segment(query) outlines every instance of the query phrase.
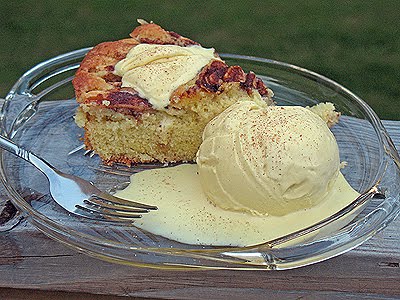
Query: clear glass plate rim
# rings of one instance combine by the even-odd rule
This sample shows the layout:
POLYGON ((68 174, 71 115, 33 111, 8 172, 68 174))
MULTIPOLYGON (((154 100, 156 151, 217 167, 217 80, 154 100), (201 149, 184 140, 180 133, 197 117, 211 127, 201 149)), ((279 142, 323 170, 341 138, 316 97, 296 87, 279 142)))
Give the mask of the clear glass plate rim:
MULTIPOLYGON (((387 140, 388 135, 382 123, 372 109, 360 98, 344 87, 332 80, 316 73, 300 67, 290 64, 269 59, 232 54, 220 54, 224 58, 242 59, 277 65, 284 68, 294 69, 301 73, 306 74, 316 79, 325 81, 339 89, 343 92, 349 95, 360 104, 369 115, 376 131, 378 137, 384 146, 391 148, 390 141, 387 140)), ((37 65, 25 73, 15 84, 6 97, 6 102, 11 101, 16 93, 21 92, 21 87, 25 87, 26 91, 29 82, 37 73, 47 69, 50 66, 55 66, 61 61, 80 58, 92 48, 85 48, 63 54, 43 62, 37 65)), ((25 205, 24 200, 20 196, 11 186, 7 185, 7 180, 3 171, 3 156, 2 156, 0 169, 1 179, 7 190, 13 198, 19 198, 18 204, 19 208, 28 213, 30 217, 45 221, 46 226, 51 228, 53 227, 59 231, 65 231, 58 223, 37 212, 27 204, 25 205)), ((89 236, 82 235, 78 232, 66 232, 70 234, 97 242, 99 241, 89 236)), ((111 246, 118 248, 122 246, 125 250, 130 248, 120 243, 111 243, 111 246)), ((230 247, 226 250, 248 250, 248 247, 240 248, 234 248, 230 247)), ((380 166, 381 172, 385 167, 385 161, 383 161, 380 166)), ((397 159, 399 156, 396 150, 392 149, 396 157, 391 159, 397 159)), ((138 248, 138 250, 149 251, 149 248, 138 248)), ((4 117, 4 105, 1 112, 4 117)), ((155 249, 158 253, 161 249, 155 249)), ((376 177, 379 177, 379 171, 376 177)), ((5 129, 2 128, 3 134, 5 129)), ((209 252, 208 249, 203 251, 209 252)), ((385 219, 389 219, 390 215, 385 219)))

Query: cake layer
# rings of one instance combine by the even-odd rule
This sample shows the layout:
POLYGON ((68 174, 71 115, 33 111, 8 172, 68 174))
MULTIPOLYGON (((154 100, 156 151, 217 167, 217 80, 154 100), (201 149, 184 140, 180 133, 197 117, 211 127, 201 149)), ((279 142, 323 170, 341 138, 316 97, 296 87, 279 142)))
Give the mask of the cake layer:
MULTIPOLYGON (((247 73, 239 66, 228 66, 215 52, 215 58, 202 68, 195 77, 177 87, 165 101, 166 105, 162 107, 154 107, 136 88, 123 86, 122 79, 115 70, 116 64, 122 61, 135 46, 142 44, 175 45, 181 47, 200 47, 200 44, 173 32, 167 31, 155 24, 144 23, 136 28, 131 34, 131 38, 99 44, 90 51, 82 62, 73 81, 77 100, 80 105, 76 118, 77 124, 85 129, 85 144, 87 149, 95 151, 108 164, 119 162, 123 163, 188 161, 193 160, 200 144, 203 129, 210 120, 235 102, 241 100, 253 100, 265 105, 271 104, 272 91, 267 88, 264 83, 251 72, 247 73)), ((146 78, 140 78, 141 85, 146 82, 146 78)))

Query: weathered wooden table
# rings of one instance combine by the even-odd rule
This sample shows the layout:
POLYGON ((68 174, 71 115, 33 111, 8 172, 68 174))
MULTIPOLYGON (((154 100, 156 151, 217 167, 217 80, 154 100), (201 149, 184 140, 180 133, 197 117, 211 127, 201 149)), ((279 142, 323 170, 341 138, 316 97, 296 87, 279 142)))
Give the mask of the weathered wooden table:
MULTIPOLYGON (((400 218, 397 218, 390 226, 356 249, 338 257, 311 266, 285 271, 164 271, 119 265, 98 260, 76 251, 48 238, 27 222, 23 222, 9 231, 0 232, 0 299, 24 299, 28 298, 65 299, 112 299, 118 296, 127 296, 142 298, 196 299, 200 298, 219 299, 254 299, 258 298, 281 299, 400 299, 400 218)), ((385 125, 388 129, 398 149, 400 145, 400 122, 386 121, 385 125)), ((5 218, 5 211, 0 219, 5 218)))

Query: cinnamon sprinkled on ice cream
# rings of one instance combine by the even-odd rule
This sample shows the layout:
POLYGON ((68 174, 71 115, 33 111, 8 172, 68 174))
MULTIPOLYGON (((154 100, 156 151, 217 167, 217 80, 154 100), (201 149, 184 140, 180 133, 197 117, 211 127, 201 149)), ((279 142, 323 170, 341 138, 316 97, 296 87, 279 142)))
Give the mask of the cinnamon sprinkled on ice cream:
POLYGON ((295 106, 278 106, 262 107, 252 102, 244 101, 233 105, 213 120, 207 125, 203 134, 203 140, 197 156, 200 178, 206 194, 213 203, 222 208, 237 211, 244 211, 259 215, 283 215, 313 206, 319 203, 328 192, 338 176, 340 167, 339 152, 335 138, 325 122, 317 115, 306 108, 295 106))

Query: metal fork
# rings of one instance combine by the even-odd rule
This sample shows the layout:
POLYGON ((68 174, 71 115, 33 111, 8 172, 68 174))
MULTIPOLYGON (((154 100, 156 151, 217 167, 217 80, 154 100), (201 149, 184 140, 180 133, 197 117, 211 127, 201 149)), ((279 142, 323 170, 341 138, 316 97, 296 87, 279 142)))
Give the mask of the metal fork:
POLYGON ((143 213, 147 213, 151 210, 157 210, 157 207, 118 198, 100 190, 90 182, 73 175, 63 173, 52 166, 48 162, 29 151, 19 146, 9 139, 0 135, 0 148, 1 148, 31 163, 43 173, 48 179, 50 186, 50 193, 53 199, 62 207, 73 214, 92 219, 119 222, 131 222, 141 217, 143 213))

